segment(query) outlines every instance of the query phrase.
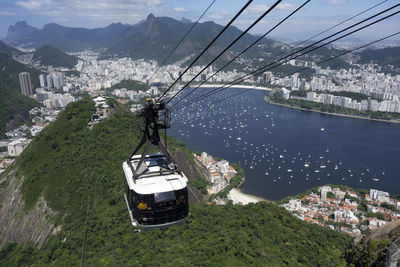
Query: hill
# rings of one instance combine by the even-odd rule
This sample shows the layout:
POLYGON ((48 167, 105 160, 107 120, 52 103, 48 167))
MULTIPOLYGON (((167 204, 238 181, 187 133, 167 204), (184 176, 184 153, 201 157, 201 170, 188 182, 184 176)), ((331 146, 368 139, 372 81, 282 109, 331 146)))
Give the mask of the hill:
MULTIPOLYGON (((57 120, 44 129, 22 154, 8 172, 2 176, 6 184, 0 194, 3 206, 0 211, 3 216, 6 208, 13 209, 7 199, 18 198, 18 190, 10 190, 20 185, 21 205, 15 217, 8 217, 9 224, 3 223, 0 228, 0 237, 9 241, 43 240, 43 236, 37 233, 51 233, 38 251, 33 242, 17 243, 8 242, 0 252, 0 265, 76 265, 81 262, 85 265, 149 265, 153 266, 166 265, 170 266, 183 265, 223 265, 227 266, 264 265, 310 265, 331 266, 343 264, 342 254, 349 243, 350 238, 339 233, 300 221, 278 206, 270 203, 251 204, 247 206, 192 204, 190 210, 190 223, 138 233, 132 231, 123 197, 124 185, 121 163, 125 160, 140 138, 138 119, 113 102, 108 103, 117 110, 113 117, 97 125, 91 131, 86 128, 87 121, 95 106, 89 100, 70 104, 57 120), (5 200, 1 197, 6 189, 15 193, 5 200), (32 223, 25 225, 28 215, 32 223)), ((169 146, 174 152, 185 155, 190 163, 190 151, 177 141, 170 139, 169 146)))
POLYGON ((384 66, 391 65, 395 68, 399 69, 400 67, 400 47, 389 47, 391 48, 386 48, 374 50, 367 49, 356 54, 359 56, 357 63, 366 64, 372 62, 379 65, 384 66))
POLYGON ((78 58, 74 56, 70 55, 67 54, 59 50, 58 49, 48 45, 47 45, 37 49, 33 54, 33 58, 31 58, 35 61, 39 61, 41 65, 48 66, 58 67, 62 67, 73 68, 78 62, 78 58))
POLYGON ((6 131, 14 128, 28 121, 29 115, 28 111, 32 108, 41 105, 33 99, 23 95, 20 91, 19 78, 18 76, 20 72, 29 72, 31 75, 31 80, 34 87, 39 85, 38 76, 41 73, 36 70, 32 69, 27 66, 16 61, 11 56, 1 53, 0 54, 0 96, 1 94, 0 103, 0 138, 3 138, 6 131))
POLYGON ((133 80, 124 80, 119 83, 116 84, 109 88, 109 90, 113 90, 117 89, 126 88, 127 90, 140 91, 145 91, 149 89, 151 87, 145 83, 139 81, 133 80))
POLYGON ((18 56, 22 54, 22 52, 17 49, 16 49, 5 44, 4 42, 0 41, 0 53, 8 56, 15 57, 13 56, 18 56))

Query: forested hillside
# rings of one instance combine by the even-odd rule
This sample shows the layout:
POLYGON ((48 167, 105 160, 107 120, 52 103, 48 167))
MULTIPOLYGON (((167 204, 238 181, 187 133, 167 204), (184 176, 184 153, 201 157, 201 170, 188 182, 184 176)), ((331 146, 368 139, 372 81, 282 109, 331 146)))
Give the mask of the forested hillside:
POLYGON ((1 50, 5 52, 9 50, 9 54, 0 53, 0 131, 0 138, 4 137, 4 133, 8 130, 10 130, 21 124, 25 123, 29 117, 28 111, 32 108, 40 105, 37 101, 21 94, 19 82, 19 78, 18 76, 20 72, 29 72, 31 75, 31 80, 34 87, 38 86, 38 75, 41 73, 36 70, 30 68, 16 61, 12 57, 13 49, 3 45, 1 50))
POLYGON ((33 60, 38 61, 39 61, 41 65, 45 66, 62 67, 73 68, 78 62, 78 58, 74 56, 70 55, 67 54, 59 50, 58 49, 48 45, 46 45, 36 50, 33 54, 33 60))
MULTIPOLYGON (((92 130, 86 128, 87 120, 94 110, 92 101, 86 100, 81 102, 70 104, 57 120, 44 129, 23 153, 11 170, 16 171, 22 182, 22 194, 26 211, 31 210, 41 195, 56 215, 37 214, 40 216, 50 216, 52 222, 62 229, 55 235, 50 235, 48 241, 40 250, 36 249, 33 243, 7 243, 0 252, 0 266, 42 265, 79 265, 81 261, 85 265, 131 265, 171 266, 182 265, 196 266, 205 265, 245 266, 252 265, 284 265, 335 266, 345 263, 342 255, 351 240, 348 236, 323 228, 300 221, 278 206, 270 203, 261 203, 244 206, 222 206, 199 204, 190 206, 191 215, 188 223, 167 228, 138 233, 134 233, 128 215, 123 197, 124 183, 121 164, 128 156, 138 141, 140 136, 138 119, 132 114, 124 111, 122 107, 114 106, 118 110, 112 118, 95 126, 92 130)), ((169 147, 173 150, 183 150, 188 157, 191 152, 177 141, 169 140, 169 147)), ((7 184, 7 173, 3 177, 7 184)))

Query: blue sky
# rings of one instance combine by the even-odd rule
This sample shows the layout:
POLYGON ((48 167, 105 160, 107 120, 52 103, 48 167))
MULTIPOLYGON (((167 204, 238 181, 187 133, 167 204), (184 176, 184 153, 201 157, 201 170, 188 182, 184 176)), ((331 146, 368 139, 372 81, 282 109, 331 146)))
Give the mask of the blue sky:
MULTIPOLYGON (((54 22, 62 25, 88 28, 103 27, 114 22, 133 24, 145 19, 150 12, 157 16, 168 16, 178 19, 185 17, 195 21, 211 2, 213 0, 0 0, 0 38, 4 38, 7 33, 8 26, 25 19, 30 25, 41 28, 46 24, 54 22)), ((382 1, 362 0, 312 0, 309 4, 276 30, 272 35, 290 37, 291 34, 300 33, 314 33, 325 29, 349 17, 382 1)), ((211 20, 223 25, 228 22, 247 0, 217 0, 202 21, 211 20)), ((263 33, 304 1, 298 1, 289 0, 284 1, 255 27, 252 33, 263 33)), ((359 33, 359 37, 371 39, 376 39, 384 35, 397 32, 400 27, 400 15, 395 15, 394 17, 359 33)), ((264 11, 276 1, 269 0, 255 0, 247 10, 237 21, 234 25, 241 29, 245 28, 264 11)), ((388 0, 384 3, 353 21, 353 22, 398 3, 398 0, 388 0)))

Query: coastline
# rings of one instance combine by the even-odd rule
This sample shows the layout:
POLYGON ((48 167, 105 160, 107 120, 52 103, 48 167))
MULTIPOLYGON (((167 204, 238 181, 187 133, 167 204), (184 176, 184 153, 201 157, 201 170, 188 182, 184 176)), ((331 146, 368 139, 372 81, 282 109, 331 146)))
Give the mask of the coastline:
POLYGON ((267 102, 271 104, 281 106, 305 111, 316 112, 327 115, 345 117, 350 118, 367 120, 381 122, 390 123, 394 123, 399 124, 400 122, 400 121, 392 120, 383 120, 357 116, 345 114, 337 113, 332 113, 318 110, 312 109, 307 109, 295 106, 292 106, 287 104, 277 103, 272 101, 267 97, 269 96, 265 96, 264 99, 267 102))
MULTIPOLYGON (((229 87, 231 88, 235 88, 250 89, 263 90, 268 91, 270 91, 273 90, 267 87, 265 87, 250 85, 233 85, 229 87)), ((222 86, 225 84, 204 84, 199 87, 209 88, 213 88, 222 86)))
POLYGON ((230 190, 228 195, 228 199, 233 201, 233 204, 239 204, 246 205, 250 203, 255 203, 263 201, 272 202, 272 201, 266 199, 261 197, 249 194, 244 193, 238 188, 234 188, 230 190))

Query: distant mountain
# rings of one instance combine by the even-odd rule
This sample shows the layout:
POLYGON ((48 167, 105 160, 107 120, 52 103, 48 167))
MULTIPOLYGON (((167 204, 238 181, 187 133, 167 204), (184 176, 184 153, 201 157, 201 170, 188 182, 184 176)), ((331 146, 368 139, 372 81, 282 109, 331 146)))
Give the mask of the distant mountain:
POLYGON ((189 24, 193 23, 191 20, 184 17, 179 21, 185 24, 189 24))
POLYGON ((35 61, 39 61, 41 65, 48 66, 50 65, 54 67, 63 67, 72 68, 77 64, 78 60, 78 58, 74 56, 70 55, 67 54, 59 50, 58 49, 48 45, 47 45, 37 49, 33 54, 33 58, 31 58, 35 61))
POLYGON ((21 40, 27 36, 31 35, 38 31, 39 29, 36 28, 29 25, 28 25, 26 21, 20 21, 13 25, 9 26, 7 37, 4 39, 7 41, 21 40))
MULTIPOLYGON (((126 56, 136 59, 154 59, 158 61, 162 61, 168 53, 172 50, 185 34, 191 26, 191 22, 185 19, 180 21, 167 17, 155 17, 151 13, 145 21, 132 25, 124 25, 120 23, 112 24, 104 28, 90 29, 65 27, 54 23, 45 25, 43 29, 35 31, 33 34, 24 35, 17 39, 8 37, 4 40, 10 45, 27 48, 38 48, 48 44, 64 52, 73 51, 80 51, 86 49, 95 49, 106 48, 108 57, 116 56, 121 58, 126 56)), ((209 22, 199 23, 175 52, 168 63, 174 62, 195 54, 201 51, 224 27, 213 22, 209 22)), ((240 34, 242 31, 235 27, 230 27, 209 50, 200 63, 205 62, 217 54, 240 34)), ((260 46, 254 48, 246 55, 257 58, 281 51, 287 45, 268 39, 264 39, 259 44, 260 46)), ((225 53, 223 60, 231 58, 235 52, 243 49, 258 37, 247 33, 232 49, 233 52, 225 53)))
POLYGON ((50 45, 62 51, 66 52, 81 51, 87 49, 96 49, 108 47, 113 44, 115 40, 119 39, 128 25, 124 25, 120 23, 114 23, 104 28, 89 29, 81 28, 75 28, 62 26, 54 23, 44 25, 43 29, 24 35, 19 38, 10 38, 8 35, 4 41, 8 44, 14 46, 20 46, 26 48, 39 48, 45 45, 50 45))
MULTIPOLYGON (((147 59, 154 59, 161 62, 166 56, 176 45, 190 28, 190 24, 183 23, 172 18, 166 17, 155 17, 150 13, 145 23, 127 28, 123 37, 112 46, 108 51, 109 55, 126 56, 136 59, 142 58, 147 59)), ((223 26, 217 24, 212 21, 197 24, 193 30, 173 54, 167 64, 187 57, 192 56, 200 51, 222 30, 223 26)), ((235 27, 229 27, 226 31, 200 60, 199 64, 207 62, 240 35, 242 31, 235 27)), ((253 56, 257 58, 269 53, 276 53, 282 51, 282 47, 287 47, 286 45, 269 39, 264 39, 259 42, 259 46, 254 48, 247 56, 253 56)), ((258 38, 254 35, 246 34, 243 38, 234 45, 230 51, 223 55, 222 60, 227 60, 233 57, 233 54, 244 49, 258 38)))

